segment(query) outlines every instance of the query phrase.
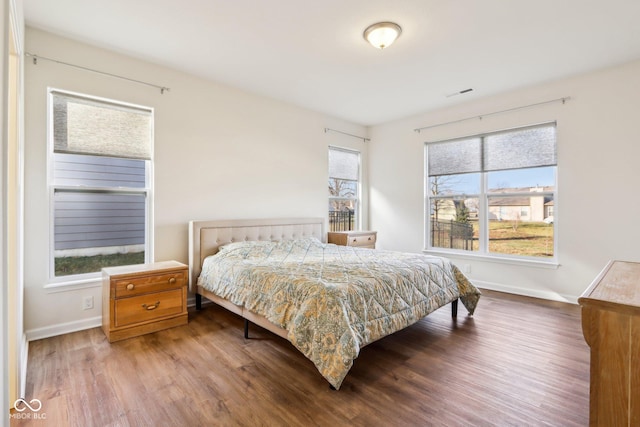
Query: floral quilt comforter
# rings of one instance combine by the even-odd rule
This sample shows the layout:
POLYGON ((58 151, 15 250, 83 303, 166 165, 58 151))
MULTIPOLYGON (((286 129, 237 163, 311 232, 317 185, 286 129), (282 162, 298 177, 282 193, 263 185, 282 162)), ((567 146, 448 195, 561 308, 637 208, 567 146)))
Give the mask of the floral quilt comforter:
POLYGON ((419 254, 386 251, 325 244, 314 238, 296 240, 276 242, 258 241, 231 243, 220 248, 219 252, 204 261, 198 284, 217 295, 266 318, 273 323, 287 330, 290 342, 313 362, 323 377, 338 390, 363 346, 415 323, 431 312, 459 298, 472 315, 480 296, 479 290, 447 259, 419 254))

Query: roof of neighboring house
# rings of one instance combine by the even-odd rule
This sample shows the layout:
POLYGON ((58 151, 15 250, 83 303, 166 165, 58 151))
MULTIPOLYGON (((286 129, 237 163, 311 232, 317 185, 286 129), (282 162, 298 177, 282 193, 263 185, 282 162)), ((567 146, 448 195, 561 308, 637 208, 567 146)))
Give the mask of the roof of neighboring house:
POLYGON ((500 198, 489 198, 489 206, 530 206, 530 197, 502 197, 500 198))
MULTIPOLYGON (((536 187, 506 188, 490 189, 488 194, 515 193, 526 193, 526 194, 510 197, 489 197, 489 206, 530 206, 532 197, 540 196, 536 190, 537 189, 542 192, 553 191, 555 187, 551 186, 544 187, 536 187)), ((545 206, 553 206, 553 198, 546 196, 548 197, 544 197, 545 206)))
POLYGON ((513 193, 518 192, 527 193, 531 193, 535 194, 537 189, 542 192, 546 192, 555 190, 553 186, 541 186, 539 187, 510 187, 490 189, 488 192, 491 193, 513 193))

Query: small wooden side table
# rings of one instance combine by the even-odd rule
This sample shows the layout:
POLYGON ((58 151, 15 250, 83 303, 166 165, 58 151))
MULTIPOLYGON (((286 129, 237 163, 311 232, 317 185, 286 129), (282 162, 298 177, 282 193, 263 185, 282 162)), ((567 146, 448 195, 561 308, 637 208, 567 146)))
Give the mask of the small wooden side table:
POLYGON ((102 268, 103 299, 102 308, 102 328, 110 343, 188 323, 187 300, 188 267, 184 264, 174 261, 167 261, 147 264, 102 268))

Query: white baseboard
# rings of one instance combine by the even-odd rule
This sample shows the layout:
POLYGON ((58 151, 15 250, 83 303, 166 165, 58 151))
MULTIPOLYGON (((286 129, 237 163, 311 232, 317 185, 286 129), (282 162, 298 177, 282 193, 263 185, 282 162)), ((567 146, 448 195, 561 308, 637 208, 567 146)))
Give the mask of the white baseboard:
MULTIPOLYGON (((29 330, 25 332, 26 341, 32 341, 70 333, 101 326, 102 324, 102 316, 98 316, 90 318, 48 326, 29 330)), ((190 296, 187 300, 187 307, 195 307, 195 296, 190 296)), ((206 297, 203 301, 203 305, 211 303, 206 297)))
POLYGON ((525 296, 549 300, 564 302, 573 304, 577 304, 577 296, 564 295, 548 290, 539 290, 527 288, 523 288, 478 280, 472 280, 473 284, 482 289, 492 290, 502 292, 525 296))
POLYGON ((97 316, 95 317, 89 318, 76 321, 58 324, 29 330, 25 333, 28 341, 32 341, 69 333, 101 326, 102 322, 102 316, 97 316))
MULTIPOLYGON (((20 373, 21 377, 19 381, 18 390, 19 396, 25 396, 26 382, 26 378, 28 366, 28 362, 29 342, 32 341, 79 331, 101 326, 102 324, 102 316, 95 317, 69 322, 28 330, 23 334, 22 339, 19 363, 21 367, 20 373)), ((195 296, 191 295, 187 300, 188 307, 195 307, 195 296)), ((203 306, 211 303, 209 300, 203 299, 203 306)))

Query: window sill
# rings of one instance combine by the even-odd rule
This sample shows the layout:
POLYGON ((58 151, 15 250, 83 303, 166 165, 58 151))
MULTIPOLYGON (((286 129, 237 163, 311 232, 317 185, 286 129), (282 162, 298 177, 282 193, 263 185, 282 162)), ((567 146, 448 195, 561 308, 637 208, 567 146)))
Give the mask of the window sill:
POLYGON ((44 286, 45 291, 48 293, 55 293, 71 291, 81 289, 101 287, 102 283, 101 277, 91 277, 87 278, 72 280, 68 280, 56 282, 49 283, 44 286))
POLYGON ((422 253, 449 258, 456 258, 487 262, 538 268, 551 269, 557 269, 560 265, 557 261, 553 260, 548 261, 529 259, 518 259, 480 254, 469 254, 457 252, 447 251, 431 250, 423 249, 422 253))

